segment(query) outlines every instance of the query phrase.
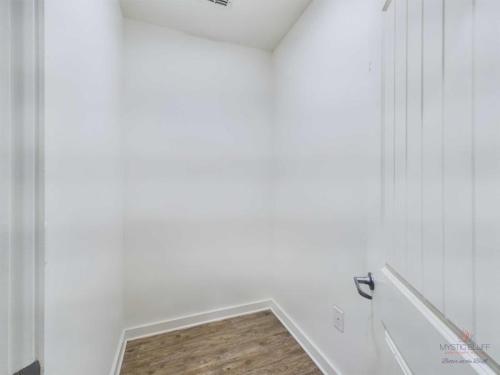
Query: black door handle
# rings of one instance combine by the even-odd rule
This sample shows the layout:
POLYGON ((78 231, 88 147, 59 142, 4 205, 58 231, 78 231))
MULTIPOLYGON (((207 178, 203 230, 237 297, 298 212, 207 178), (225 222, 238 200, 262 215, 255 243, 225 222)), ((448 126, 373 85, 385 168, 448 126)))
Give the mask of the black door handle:
POLYGON ((364 284, 369 286, 369 287, 372 292, 375 288, 375 284, 371 273, 372 272, 368 273, 368 277, 354 277, 354 282, 358 292, 362 297, 369 299, 373 299, 372 295, 370 295, 362 290, 360 284, 364 284))
POLYGON ((39 375, 41 374, 41 370, 40 363, 37 361, 36 361, 27 367, 13 374, 16 375, 39 375))

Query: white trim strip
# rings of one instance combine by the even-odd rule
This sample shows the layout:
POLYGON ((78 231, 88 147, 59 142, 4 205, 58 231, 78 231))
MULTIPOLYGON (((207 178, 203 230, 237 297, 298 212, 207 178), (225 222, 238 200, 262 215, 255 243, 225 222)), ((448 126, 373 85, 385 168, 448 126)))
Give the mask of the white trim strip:
POLYGON ((385 337, 386 342, 394 356, 401 369, 405 375, 413 375, 413 374, 410 369, 403 357, 401 353, 395 344, 392 338, 389 333, 386 329, 384 329, 385 337))
POLYGON ((122 332, 120 336, 117 348, 113 362, 111 370, 110 375, 119 375, 122 365, 125 350, 126 342, 124 336, 125 338, 125 331, 122 331, 122 332))
POLYGON ((124 334, 125 341, 129 341, 165 333, 177 330, 185 329, 200 325, 240 316, 246 315, 262 311, 269 310, 271 305, 271 300, 265 300, 246 304, 233 306, 209 311, 157 322, 137 326, 125 329, 124 334))
POLYGON ((281 307, 276 301, 272 300, 271 306, 271 310, 274 314, 306 352, 316 365, 325 375, 341 375, 341 373, 337 366, 330 362, 327 357, 309 337, 304 332, 300 327, 281 307))

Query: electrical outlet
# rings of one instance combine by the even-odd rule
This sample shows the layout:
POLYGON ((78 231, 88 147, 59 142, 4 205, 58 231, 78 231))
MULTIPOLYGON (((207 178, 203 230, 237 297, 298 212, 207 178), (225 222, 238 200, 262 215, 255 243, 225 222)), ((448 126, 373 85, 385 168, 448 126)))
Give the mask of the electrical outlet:
POLYGON ((344 332, 344 313, 339 307, 335 306, 334 306, 334 325, 337 330, 342 333, 344 332))

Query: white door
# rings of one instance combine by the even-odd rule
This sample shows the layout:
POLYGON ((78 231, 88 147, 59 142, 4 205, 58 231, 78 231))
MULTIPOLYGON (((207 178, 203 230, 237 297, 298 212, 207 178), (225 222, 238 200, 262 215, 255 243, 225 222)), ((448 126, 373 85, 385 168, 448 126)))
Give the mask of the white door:
POLYGON ((373 294, 373 330, 380 362, 377 372, 381 374, 401 373, 431 375, 436 374, 499 374, 500 350, 500 235, 500 0, 389 0, 384 3, 383 20, 383 88, 383 117, 381 129, 382 185, 381 226, 371 245, 368 263, 374 275, 375 287, 373 294))
POLYGON ((10 375, 19 370, 42 358, 43 297, 42 214, 42 209, 39 148, 40 131, 39 60, 40 55, 38 37, 40 2, 35 0, 0 0, 0 375, 10 375))
POLYGON ((8 158, 10 145, 9 138, 10 138, 7 125, 10 118, 10 46, 9 9, 8 2, 0 1, 0 374, 7 374, 8 370, 8 350, 9 346, 8 337, 8 329, 9 311, 8 307, 9 283, 9 216, 7 215, 9 204, 10 172, 10 164, 8 158))

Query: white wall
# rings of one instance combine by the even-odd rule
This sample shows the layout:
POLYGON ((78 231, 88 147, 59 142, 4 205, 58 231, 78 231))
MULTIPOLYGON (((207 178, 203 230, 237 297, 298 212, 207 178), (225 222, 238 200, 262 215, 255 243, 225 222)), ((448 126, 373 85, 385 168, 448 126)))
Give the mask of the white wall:
MULTIPOLYGON (((339 1, 315 0, 272 56, 262 51, 192 37, 178 32, 133 21, 125 21, 125 49, 120 55, 121 22, 116 2, 98 0, 74 2, 47 0, 47 145, 47 373, 107 373, 122 325, 121 284, 125 286, 125 326, 130 326, 236 304, 273 297, 344 374, 372 374, 375 366, 371 336, 370 303, 356 295, 351 276, 366 274, 366 251, 381 214, 381 135, 390 135, 381 128, 380 74, 381 26, 380 2, 361 0, 339 1), (122 140, 125 148, 125 221, 122 229, 122 184, 119 159, 122 140), (345 310, 345 333, 333 328, 333 304, 345 310), (118 123, 118 88, 123 94, 123 116, 118 123), (125 257, 125 277, 122 281, 121 248, 125 257)), ((432 203, 421 212, 420 183, 409 184, 409 210, 405 252, 398 251, 394 263, 416 287, 426 290, 425 282, 436 281, 452 292, 445 296, 444 289, 429 287, 428 297, 440 307, 449 305, 452 319, 477 331, 480 342, 493 343, 499 334, 487 324, 497 311, 486 291, 498 281, 494 267, 498 197, 497 169, 498 111, 495 107, 498 51, 488 48, 498 30, 491 15, 499 9, 493 0, 476 0, 476 34, 460 35, 470 42, 465 49, 454 43, 453 33, 464 32, 461 15, 471 7, 471 0, 460 0, 449 7, 446 42, 447 72, 462 77, 461 68, 449 65, 455 54, 466 55, 462 63, 474 79, 442 81, 441 66, 440 23, 439 0, 425 8, 430 23, 423 35, 437 41, 424 46, 426 69, 420 70, 418 48, 410 51, 409 68, 409 111, 419 112, 419 73, 432 96, 425 96, 428 111, 420 114, 431 131, 422 136, 416 119, 410 116, 408 152, 407 175, 400 158, 405 134, 397 128, 397 176, 419 180, 441 198, 441 164, 431 158, 445 156, 449 183, 446 209, 432 203), (462 264, 433 262, 444 250, 441 236, 448 236, 450 256, 462 264), (447 92, 447 113, 441 118, 440 95, 447 92), (450 148, 441 156, 441 136, 449 137, 450 148), (423 246, 418 233, 428 231, 432 244, 423 246), (450 219, 449 225, 436 232, 436 221, 443 225, 442 211, 450 219), (465 261, 472 272, 456 276, 465 261), (422 156, 420 144, 434 147, 422 156), (429 166, 421 176, 419 162, 429 166), (455 194, 459 185, 467 200, 455 194), (468 294, 455 293, 462 285, 468 294), (448 280, 439 272, 447 270, 448 280)), ((411 27, 408 40, 418 44, 421 29, 411 27)), ((411 2, 409 22, 419 7, 411 2)), ((472 31, 469 19, 464 30, 472 31)))
POLYGON ((380 212, 380 8, 378 2, 361 0, 339 1, 315 0, 275 52, 273 60, 275 77, 276 115, 274 142, 276 153, 274 203, 274 297, 344 374, 372 374, 370 327, 370 303, 358 296, 353 285, 352 276, 366 274, 365 261, 365 244, 371 236, 380 212), (336 331, 333 325, 333 305, 339 305, 345 312, 345 334, 336 331))
POLYGON ((124 69, 126 177, 126 215, 125 230, 127 326, 146 323, 270 297, 266 276, 269 265, 270 205, 269 165, 271 126, 271 55, 263 51, 201 39, 167 29, 126 20, 124 69))
POLYGON ((121 129, 118 119, 118 107, 122 29, 119 2, 112 0, 45 0, 46 108, 45 129, 46 183, 46 310, 45 333, 46 374, 54 375, 105 374, 109 373, 122 327, 122 172, 120 160, 121 129))

